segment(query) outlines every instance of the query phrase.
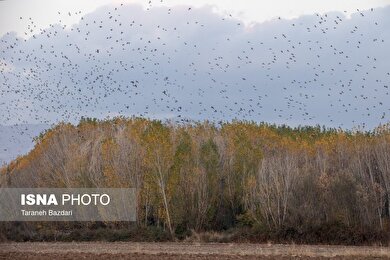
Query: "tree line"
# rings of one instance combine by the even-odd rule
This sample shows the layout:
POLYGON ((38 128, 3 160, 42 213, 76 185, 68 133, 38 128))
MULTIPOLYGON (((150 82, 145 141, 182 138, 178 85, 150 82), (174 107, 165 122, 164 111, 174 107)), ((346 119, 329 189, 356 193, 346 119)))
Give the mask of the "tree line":
POLYGON ((16 159, 1 169, 0 186, 7 187, 137 187, 137 227, 160 227, 174 237, 192 230, 197 232, 208 231, 221 231, 239 227, 254 228, 258 233, 287 231, 302 233, 322 227, 335 227, 356 230, 364 234, 389 232, 390 214, 390 132, 388 126, 381 126, 370 132, 329 129, 318 127, 289 127, 238 121, 216 124, 208 122, 185 124, 177 124, 139 118, 116 118, 111 120, 84 119, 77 125, 61 123, 37 137, 35 148, 29 153, 16 159))

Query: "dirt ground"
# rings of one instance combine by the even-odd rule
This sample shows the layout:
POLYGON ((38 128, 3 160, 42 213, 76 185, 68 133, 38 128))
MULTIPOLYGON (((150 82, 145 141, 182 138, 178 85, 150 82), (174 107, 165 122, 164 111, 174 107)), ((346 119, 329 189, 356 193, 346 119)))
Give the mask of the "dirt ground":
POLYGON ((145 260, 150 259, 154 260, 181 259, 264 259, 268 260, 281 259, 355 259, 390 259, 390 247, 361 247, 327 246, 287 245, 247 244, 220 244, 210 243, 206 244, 196 243, 145 243, 123 242, 107 243, 109 242, 88 242, 82 243, 78 242, 70 243, 0 243, 0 259, 42 259, 46 260, 59 259, 134 259, 145 260))

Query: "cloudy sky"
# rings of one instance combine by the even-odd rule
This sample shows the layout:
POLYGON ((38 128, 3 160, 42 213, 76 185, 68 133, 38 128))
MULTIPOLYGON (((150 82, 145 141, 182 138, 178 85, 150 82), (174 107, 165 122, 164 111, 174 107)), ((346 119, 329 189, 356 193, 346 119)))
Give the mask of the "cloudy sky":
POLYGON ((81 15, 68 16, 67 13, 81 12, 83 15, 93 12, 100 7, 109 5, 132 4, 137 4, 141 5, 145 8, 151 7, 164 6, 173 7, 183 5, 187 5, 196 7, 211 6, 214 12, 225 15, 231 14, 248 24, 259 23, 279 17, 289 19, 298 17, 302 15, 311 15, 315 13, 323 14, 328 12, 337 11, 342 12, 346 11, 347 16, 360 10, 367 10, 371 8, 384 7, 390 4, 390 0, 329 0, 325 1, 321 0, 275 0, 271 1, 263 0, 242 0, 240 1, 232 0, 151 0, 68 0, 64 1, 52 0, 4 0, 0 2, 0 35, 10 31, 16 31, 19 35, 23 36, 28 24, 26 20, 19 20, 20 16, 33 19, 37 28, 44 28, 51 24, 56 23, 61 19, 61 23, 70 25, 79 22, 81 15), (58 11, 62 12, 59 16, 58 11))
POLYGON ((205 1, 89 1, 15 0, 0 2, 2 35, 0 63, 2 88, 0 94, 1 119, 3 124, 54 123, 62 120, 76 122, 83 116, 103 117, 120 115, 129 116, 135 115, 156 118, 186 118, 198 120, 224 120, 241 119, 293 125, 306 124, 319 124, 334 127, 352 128, 358 126, 373 127, 388 121, 389 50, 388 46, 389 1, 295 1, 293 6, 287 1, 242 1, 205 1))

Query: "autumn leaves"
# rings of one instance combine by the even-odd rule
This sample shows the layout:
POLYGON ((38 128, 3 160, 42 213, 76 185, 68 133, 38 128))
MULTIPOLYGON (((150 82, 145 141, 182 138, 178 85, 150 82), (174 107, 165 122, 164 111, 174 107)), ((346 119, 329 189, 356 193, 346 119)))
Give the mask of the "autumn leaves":
POLYGON ((166 229, 174 238, 192 230, 224 230, 240 226, 258 227, 262 230, 282 230, 289 226, 302 231, 336 222, 345 227, 371 231, 386 230, 390 217, 390 133, 385 127, 374 133, 356 133, 310 127, 296 129, 244 122, 234 122, 216 126, 206 122, 192 125, 172 125, 144 119, 118 119, 108 121, 84 120, 76 127, 68 124, 59 125, 40 137, 34 150, 29 154, 16 160, 3 170, 1 185, 19 187, 137 187, 137 226, 158 226, 166 229))

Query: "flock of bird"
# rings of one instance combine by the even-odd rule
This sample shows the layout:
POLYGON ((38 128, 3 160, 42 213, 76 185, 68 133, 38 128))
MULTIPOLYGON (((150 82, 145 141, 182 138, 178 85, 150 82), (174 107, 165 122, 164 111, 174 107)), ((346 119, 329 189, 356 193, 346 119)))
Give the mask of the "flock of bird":
MULTIPOLYGON (((339 12, 306 16, 290 20, 279 18, 260 24, 247 25, 230 15, 224 16, 213 13, 210 8, 172 7, 150 7, 146 10, 139 6, 120 4, 116 6, 101 8, 90 14, 85 15, 80 12, 58 12, 58 23, 52 24, 47 28, 39 28, 31 17, 19 17, 29 23, 23 38, 11 32, 0 37, 0 124, 27 124, 31 123, 50 124, 60 121, 77 122, 82 117, 104 118, 118 116, 138 116, 188 122, 195 120, 225 121, 234 119, 260 121, 282 124, 322 124, 335 127, 374 126, 389 120, 390 108, 389 97, 390 65, 388 61, 390 57, 388 19, 383 15, 376 15, 377 10, 371 9, 350 14, 339 12), (63 16, 78 16, 80 20, 78 24, 71 26, 62 25, 63 16)), ((390 13, 390 8, 382 8, 381 13, 390 13)))

